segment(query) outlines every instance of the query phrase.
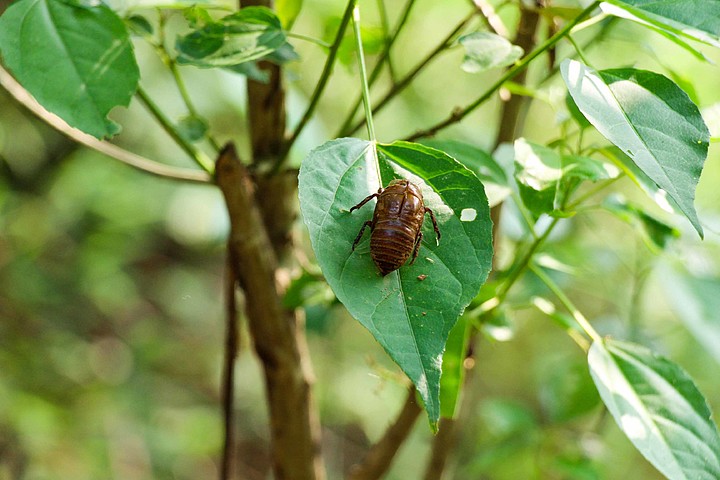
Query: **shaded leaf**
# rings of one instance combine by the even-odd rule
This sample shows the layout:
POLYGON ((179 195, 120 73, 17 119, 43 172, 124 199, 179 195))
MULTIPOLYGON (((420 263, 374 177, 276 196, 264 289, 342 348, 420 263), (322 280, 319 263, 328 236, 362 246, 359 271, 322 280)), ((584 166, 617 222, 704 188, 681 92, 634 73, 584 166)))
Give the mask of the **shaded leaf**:
POLYGON ((312 151, 302 164, 299 179, 300 206, 318 262, 330 286, 351 314, 367 328, 414 383, 425 405, 431 424, 435 425, 440 415, 439 396, 442 355, 448 335, 460 314, 477 293, 490 270, 492 255, 492 228, 487 201, 482 185, 474 174, 444 153, 418 144, 403 142, 376 146, 383 179, 378 179, 375 164, 374 143, 358 139, 346 138, 331 141, 312 151), (443 236, 438 246, 429 220, 424 224, 425 240, 421 245, 419 257, 413 265, 406 265, 384 277, 380 275, 370 257, 368 235, 352 250, 353 241, 364 222, 371 218, 373 202, 352 213, 349 209, 394 178, 408 178, 422 188, 426 205, 434 210, 443 236))
POLYGON ((466 53, 462 63, 461 68, 468 73, 476 73, 495 68, 510 65, 522 57, 524 52, 522 48, 511 43, 506 39, 498 35, 487 32, 474 32, 460 37, 458 41, 465 49, 466 53))
POLYGON ((427 139, 419 142, 425 145, 443 151, 464 165, 475 173, 482 182, 485 187, 486 193, 491 207, 496 205, 503 201, 511 192, 508 179, 504 170, 495 160, 491 155, 483 150, 468 143, 452 140, 447 140, 427 139))
POLYGON ((118 132, 120 128, 106 116, 115 106, 127 106, 137 87, 139 74, 128 33, 122 20, 104 4, 86 7, 58 0, 20 0, 9 7, 0 19, 0 49, 6 65, 29 92, 46 108, 60 117, 72 126, 98 138, 110 136, 118 132))
POLYGON ((649 246, 655 250, 664 250, 667 245, 671 240, 680 236, 680 232, 678 230, 645 211, 642 207, 627 201, 619 195, 607 197, 603 203, 603 207, 624 221, 639 228, 649 242, 649 246))
POLYGON ((650 463, 671 480, 712 480, 720 478, 720 436, 711 416, 710 410, 704 398, 685 371, 672 362, 639 345, 610 340, 593 343, 588 356, 591 374, 603 401, 623 432, 650 463))
POLYGON ((272 10, 265 7, 246 7, 215 22, 209 23, 189 34, 177 38, 176 47, 179 53, 178 62, 182 64, 190 64, 204 68, 232 66, 262 58, 272 53, 286 43, 286 38, 279 20, 272 10))
POLYGON ((633 69, 616 69, 597 72, 577 61, 567 60, 561 66, 562 74, 570 93, 586 118, 607 138, 627 154, 640 169, 672 198, 702 237, 703 232, 693 204, 696 188, 709 147, 709 133, 697 108, 683 91, 670 80, 663 76, 652 72, 633 69))
POLYGON ((202 118, 193 115, 189 115, 180 119, 176 126, 179 134, 188 141, 192 143, 202 140, 207 132, 208 128, 207 122, 202 118))
POLYGON ((548 372, 547 378, 543 378, 539 394, 541 403, 547 417, 553 422, 563 422, 571 420, 589 412, 600 404, 600 398, 584 361, 570 361, 555 362, 548 372))

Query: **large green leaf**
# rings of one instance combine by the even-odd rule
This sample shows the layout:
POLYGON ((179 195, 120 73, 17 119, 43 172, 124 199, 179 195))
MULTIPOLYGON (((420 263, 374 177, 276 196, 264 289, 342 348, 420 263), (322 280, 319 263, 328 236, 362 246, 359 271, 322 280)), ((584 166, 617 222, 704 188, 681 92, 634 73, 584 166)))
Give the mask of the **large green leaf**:
POLYGON ((720 436, 711 416, 710 410, 704 398, 685 371, 667 359, 656 355, 644 347, 634 344, 608 340, 593 343, 588 358, 591 374, 603 401, 619 426, 640 452, 661 472, 671 480, 715 480, 720 478, 720 436))
POLYGON ((693 204, 696 188, 707 154, 709 143, 709 132, 698 109, 680 88, 664 76, 648 71, 632 69, 616 69, 597 72, 577 61, 567 60, 561 66, 562 74, 569 91, 582 113, 605 137, 624 151, 640 169, 672 198, 702 237, 703 232, 693 204))
POLYGON ((319 265, 337 297, 354 317, 368 329, 413 382, 423 400, 431 423, 435 426, 440 414, 439 397, 442 356, 449 333, 462 312, 479 290, 490 270, 492 257, 492 227, 487 200, 481 183, 473 173, 444 153, 421 145, 404 142, 376 146, 383 179, 378 179, 375 161, 375 144, 364 140, 345 138, 331 141, 312 151, 302 164, 299 179, 299 193, 301 209, 319 265), (433 230, 428 219, 423 228, 425 236, 417 261, 412 265, 406 265, 383 278, 371 260, 368 233, 353 251, 352 244, 363 223, 372 218, 373 202, 350 214, 349 209, 394 178, 407 178, 421 187, 426 204, 436 215, 442 235, 439 245, 435 243, 433 230))
POLYGON ((610 13, 661 29, 673 35, 679 35, 698 40, 714 46, 720 46, 720 0, 609 0, 608 4, 603 5, 603 10, 610 13), (613 9, 612 4, 631 15, 621 14, 613 9))
POLYGON ((176 48, 179 53, 178 62, 206 68, 217 67, 230 67, 262 58, 274 52, 287 43, 279 18, 267 7, 246 7, 215 22, 208 23, 189 34, 179 37, 176 42, 176 48))
POLYGON ((112 135, 120 129, 106 117, 115 106, 127 106, 137 87, 139 73, 125 24, 114 12, 101 3, 89 7, 60 0, 20 0, 9 7, 0 20, 0 51, 7 66, 21 83, 45 108, 59 116, 72 126, 98 138, 112 135))

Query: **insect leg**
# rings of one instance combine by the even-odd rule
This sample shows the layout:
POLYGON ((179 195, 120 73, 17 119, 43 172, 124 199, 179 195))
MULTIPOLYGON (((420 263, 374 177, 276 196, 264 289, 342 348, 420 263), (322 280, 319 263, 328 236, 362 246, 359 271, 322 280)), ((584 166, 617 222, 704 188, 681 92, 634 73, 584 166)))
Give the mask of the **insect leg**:
POLYGON ((412 257, 410 264, 411 265, 414 263, 418 255, 423 235, 421 231, 419 231, 415 241, 412 257))
POLYGON ((366 221, 361 228, 359 233, 353 243, 352 248, 353 252, 360 239, 361 239, 365 229, 368 227, 373 227, 373 222, 371 221, 366 221))
POLYGON ((372 198, 376 197, 381 193, 382 189, 379 189, 379 191, 368 196, 364 199, 358 204, 354 206, 350 209, 350 213, 352 211, 360 208, 365 204, 371 200, 372 198))
POLYGON ((433 227, 437 237, 437 242, 439 245, 439 243, 441 236, 440 230, 439 230, 437 222, 433 212, 430 208, 425 207, 425 212, 430 214, 431 219, 433 224, 433 227))

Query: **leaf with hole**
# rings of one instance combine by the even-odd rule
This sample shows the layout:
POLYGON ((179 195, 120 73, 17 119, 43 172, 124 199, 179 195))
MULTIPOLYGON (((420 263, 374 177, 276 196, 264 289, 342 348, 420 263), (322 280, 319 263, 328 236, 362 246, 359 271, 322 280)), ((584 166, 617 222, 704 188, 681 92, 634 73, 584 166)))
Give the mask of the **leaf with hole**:
POLYGON ((113 11, 101 3, 90 7, 59 0, 20 0, 10 6, 0 18, 0 49, 5 63, 22 85, 48 110, 56 114, 72 126, 98 138, 111 136, 119 131, 119 126, 106 117, 115 106, 127 106, 137 87, 139 74, 132 47, 125 24, 113 11))
POLYGON ((629 68, 608 70, 598 72, 577 61, 567 60, 561 66, 562 75, 570 93, 581 111, 599 132, 626 153, 641 170, 673 199, 701 237, 704 233, 693 204, 695 192, 708 150, 710 135, 698 109, 683 91, 669 79, 657 73, 629 68))
POLYGON ((313 249, 325 277, 338 298, 358 321, 368 329, 415 385, 425 405, 431 424, 436 425, 440 415, 439 395, 443 351, 450 331, 465 308, 477 293, 491 269, 492 249, 492 227, 487 200, 482 184, 474 174, 445 153, 417 144, 402 142, 382 144, 351 138, 332 140, 312 151, 302 164, 299 177, 299 193, 302 216, 308 228, 313 249), (421 188, 425 203, 436 215, 443 238, 436 244, 430 220, 422 226, 425 237, 414 265, 407 264, 384 277, 380 275, 370 256, 368 233, 352 251, 353 242, 363 223, 372 218, 374 201, 351 213, 351 207, 395 178, 407 178, 421 188), (382 178, 378 178, 375 153, 378 159, 382 178))
POLYGON ((589 352, 588 359, 591 374, 602 399, 622 431, 650 463, 670 480, 715 480, 720 478, 720 436, 711 416, 711 412, 704 398, 685 371, 669 360, 659 356, 642 346, 607 339, 593 344, 589 352))

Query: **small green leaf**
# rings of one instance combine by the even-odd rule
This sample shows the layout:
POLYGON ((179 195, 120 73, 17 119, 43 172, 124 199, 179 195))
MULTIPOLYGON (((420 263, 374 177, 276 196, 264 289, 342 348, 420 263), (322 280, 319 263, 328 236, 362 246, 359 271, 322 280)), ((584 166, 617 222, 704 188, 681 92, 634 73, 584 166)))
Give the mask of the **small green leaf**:
POLYGON ((461 68, 468 73, 477 73, 494 68, 507 66, 512 64, 520 58, 524 53, 523 49, 511 43, 506 39, 498 35, 487 32, 474 32, 460 37, 458 41, 465 49, 466 53, 461 68))
POLYGON ((567 60, 561 66, 562 75, 571 95, 586 118, 607 138, 627 154, 640 169, 672 198, 702 238, 703 231, 693 204, 696 188, 707 154, 709 143, 709 132, 697 108, 680 88, 664 76, 652 72, 633 69, 619 69, 597 72, 577 61, 567 60))
POLYGON ((624 221, 639 228, 646 238, 646 242, 651 249, 655 251, 660 251, 664 250, 670 241, 680 236, 680 232, 678 230, 645 211, 638 205, 628 202, 619 195, 607 197, 603 203, 603 207, 624 221))
POLYGON ((272 53, 286 43, 286 38, 279 19, 271 10, 265 7, 245 7, 239 11, 214 22, 209 23, 189 34, 179 37, 176 42, 176 48, 179 52, 178 63, 191 64, 202 68, 227 67, 259 59, 272 53))
POLYGON ((183 10, 183 15, 191 28, 196 29, 200 29, 213 22, 213 19, 207 9, 200 5, 197 4, 183 10))
POLYGON ((106 117, 115 106, 127 106, 137 87, 139 74, 128 33, 124 23, 112 10, 100 3, 89 8, 60 0, 19 0, 8 8, 0 19, 0 49, 5 63, 24 87, 46 108, 60 117, 72 126, 98 138, 109 136, 119 132, 119 126, 106 117))
POLYGON ((485 187, 486 193, 491 207, 497 205, 510 195, 511 191, 506 173, 490 154, 473 145, 463 142, 452 140, 445 140, 430 139, 419 142, 425 145, 443 151, 464 165, 475 173, 482 182, 485 187))
POLYGON ((523 203, 536 218, 543 213, 548 213, 554 210, 557 187, 562 175, 562 162, 561 157, 556 151, 520 138, 515 141, 515 177, 523 203))
POLYGON ((177 124, 178 133, 189 142, 194 143, 203 139, 208 129, 208 123, 202 118, 191 115, 189 115, 180 119, 180 120, 177 124))
POLYGON ((711 412, 704 398, 685 371, 672 362, 639 345, 609 340, 593 343, 588 356, 590 371, 602 399, 620 428, 646 459, 670 480, 715 480, 720 478, 720 436, 711 416, 711 412))
POLYGON ((140 15, 132 15, 125 20, 133 33, 141 37, 150 37, 154 34, 154 29, 151 23, 144 17, 140 15))
POLYGON ((608 4, 601 5, 604 12, 623 17, 656 27, 672 34, 694 39, 717 47, 720 46, 720 2, 716 0, 609 0, 608 4), (617 12, 616 7, 627 13, 617 12))
POLYGON ((375 164, 375 143, 357 139, 345 138, 331 141, 312 151, 302 164, 299 177, 300 206, 318 262, 331 288, 353 316, 368 329, 415 385, 425 405, 431 424, 436 425, 440 415, 439 397, 442 356, 449 333, 459 316, 476 294, 487 277, 492 261, 492 227, 487 200, 481 183, 473 173, 444 153, 421 145, 404 142, 376 146, 383 178, 378 180, 375 164), (373 202, 350 214, 350 209, 368 195, 377 192, 379 186, 386 186, 392 178, 408 178, 422 189, 425 203, 436 215, 443 238, 436 244, 430 220, 424 223, 424 236, 416 263, 406 265, 384 277, 380 274, 370 258, 368 233, 352 251, 353 242, 362 225, 372 217, 373 202))
POLYGON ((720 279, 711 277, 695 277, 686 272, 682 272, 665 266, 657 273, 660 279, 670 305, 694 337, 716 361, 720 364, 720 321, 718 317, 720 310, 720 279))

